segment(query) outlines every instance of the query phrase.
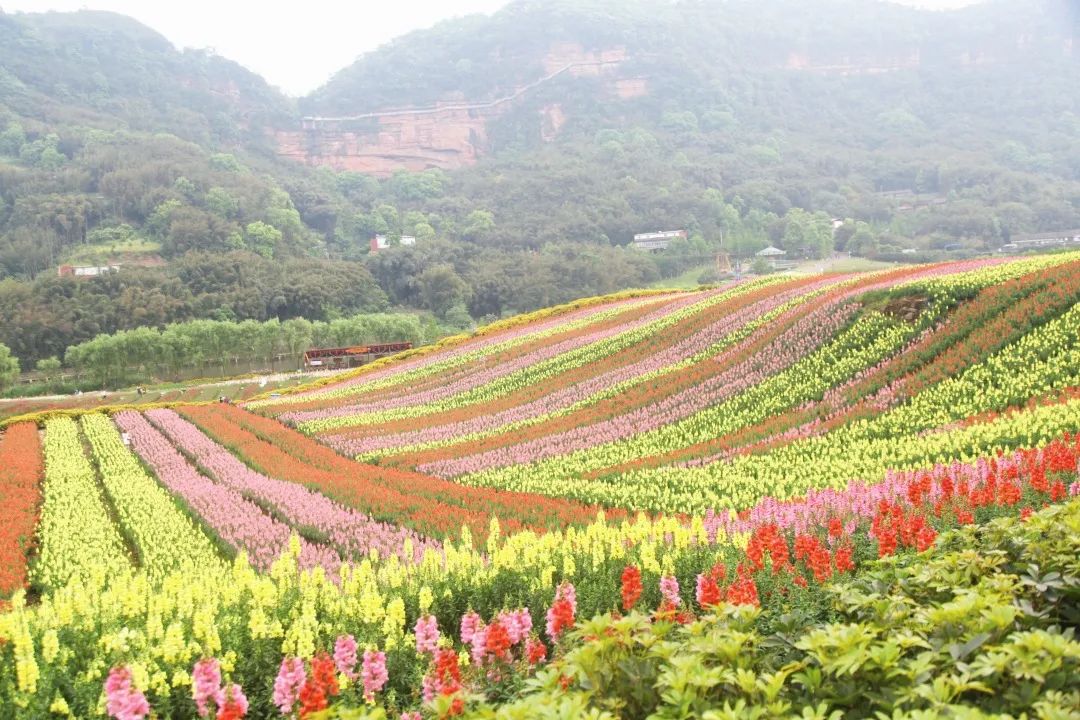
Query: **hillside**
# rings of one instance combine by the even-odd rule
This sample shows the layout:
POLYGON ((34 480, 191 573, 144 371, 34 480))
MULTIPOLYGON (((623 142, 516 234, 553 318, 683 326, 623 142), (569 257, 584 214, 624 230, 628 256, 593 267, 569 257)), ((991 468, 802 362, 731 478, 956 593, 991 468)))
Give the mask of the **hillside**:
POLYGON ((932 14, 886 3, 846 0, 699 3, 519 2, 492 15, 451 21, 398 38, 363 56, 310 96, 291 101, 236 64, 207 52, 177 51, 155 32, 121 16, 95 12, 1 15, 4 83, 0 83, 0 274, 0 309, 19 320, 0 326, 0 341, 14 348, 24 368, 97 335, 200 318, 265 321, 302 315, 318 321, 385 305, 427 313, 448 331, 578 298, 649 285, 697 267, 696 277, 717 280, 707 268, 720 250, 747 255, 771 243, 798 257, 828 257, 835 249, 887 260, 942 260, 988 253, 1024 234, 1080 228, 1080 146, 1076 103, 1075 16, 1068 3, 1003 1, 932 14), (365 289, 366 302, 290 302, 323 294, 312 282, 326 265, 365 289), (121 263, 131 281, 49 279, 62 264, 121 263), (655 256, 626 249, 634 233, 684 227, 690 238, 655 256), (192 263, 214 278, 235 276, 237 252, 254 271, 240 294, 195 282, 192 263), (417 245, 369 252, 375 234, 417 237, 417 245), (101 321, 84 320, 76 297, 86 293, 102 304, 101 321), (133 295, 146 295, 152 312, 129 313, 133 295), (36 317, 50 317, 48 338, 37 331, 36 317))
POLYGON ((85 10, 75 13, 0 14, 0 50, 3 56, 3 105, 22 118, 50 125, 78 124, 113 131, 121 129, 151 133, 166 132, 203 145, 239 145, 259 142, 262 127, 288 121, 294 114, 289 102, 257 75, 224 58, 202 51, 178 52, 164 36, 124 15, 85 10))
MULTIPOLYGON (((1054 398, 1076 383, 1075 352, 1078 282, 1075 255, 1003 264, 998 259, 943 266, 917 266, 855 276, 759 280, 699 293, 648 296, 588 309, 514 333, 409 361, 326 387, 249 405, 315 436, 340 453, 455 480, 467 485, 572 497, 582 502, 657 512, 699 514, 715 508, 745 508, 767 494, 784 500, 825 484, 838 487, 855 477, 878 482, 887 471, 919 466, 945 453, 961 457, 989 452, 1030 422, 1018 416, 991 415, 970 428, 962 420, 1000 412, 1036 396, 1054 398), (887 439, 916 432, 920 438, 901 445, 887 439), (1057 347, 1052 358, 1038 354, 1042 341, 1057 347), (949 379, 946 368, 958 366, 965 371, 949 379), (1026 318, 1011 328, 1011 318, 1026 318)), ((1065 413, 1039 430, 1048 438, 1071 427, 1072 401, 1038 413, 1065 413)))
MULTIPOLYGON (((158 717, 193 718, 200 702, 221 708, 243 691, 235 716, 263 717, 351 706, 440 718, 517 701, 546 707, 557 684, 576 708, 661 708, 681 657, 718 652, 771 676, 775 691, 738 682, 747 702, 766 706, 775 700, 873 717, 866 709, 918 711, 934 703, 912 687, 955 681, 964 658, 982 657, 997 693, 957 691, 947 705, 1015 711, 1069 706, 1076 694, 1075 579, 1065 567, 1075 557, 1075 506, 1031 514, 1079 494, 1080 256, 1074 253, 1026 259, 983 259, 847 275, 755 279, 692 292, 646 291, 598 297, 517 317, 344 374, 246 403, 87 408, 8 421, 0 440, 0 488, 11 522, 0 539, 1 591, 15 593, 0 626, 1 706, 34 716, 53 706, 88 715, 106 695, 111 707, 153 707, 158 717), (1009 673, 987 659, 1025 646, 1062 642, 1061 663, 1039 676, 1009 673), (838 664, 846 628, 860 632, 851 670, 804 684, 787 663, 838 664), (690 639, 719 623, 747 633, 725 651, 690 639), (865 684, 883 667, 882 693, 854 701, 848 675, 865 684), (914 639, 877 649, 901 621, 914 639), (662 657, 647 653, 655 635, 674 642, 662 657), (909 593, 901 614, 879 603, 909 593), (615 621, 607 613, 646 610, 615 621), (918 673, 895 673, 899 659, 918 673)), ((701 686, 692 707, 718 707, 722 698, 701 686)))

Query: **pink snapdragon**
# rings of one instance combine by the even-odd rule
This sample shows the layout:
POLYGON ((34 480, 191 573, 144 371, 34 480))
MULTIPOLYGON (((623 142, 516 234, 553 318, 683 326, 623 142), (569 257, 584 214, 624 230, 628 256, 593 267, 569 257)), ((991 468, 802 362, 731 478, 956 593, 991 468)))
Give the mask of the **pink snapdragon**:
POLYGON ((355 668, 358 660, 357 651, 357 644, 355 638, 351 634, 340 636, 336 639, 333 657, 336 669, 342 674, 351 680, 355 680, 357 676, 355 672, 355 668))
POLYGON ((222 679, 219 662, 216 658, 208 658, 197 661, 192 672, 192 693, 200 717, 207 717, 211 709, 210 703, 212 702, 214 708, 221 708, 224 704, 224 691, 222 687, 222 679))
POLYGON ((510 611, 503 611, 499 614, 498 619, 505 628, 512 644, 516 645, 527 637, 532 628, 532 618, 527 608, 510 611))
POLYGON ((678 607, 681 603, 680 589, 678 581, 674 576, 666 575, 660 578, 659 587, 663 600, 673 607, 678 607))
POLYGON ((389 678, 385 663, 385 653, 381 651, 366 650, 363 655, 362 670, 361 674, 364 691, 364 698, 369 702, 374 701, 374 695, 384 687, 389 678))
POLYGON ((274 685, 273 701, 283 715, 287 715, 291 713, 294 704, 298 701, 300 691, 307 679, 306 671, 302 659, 286 657, 282 661, 274 685))
POLYGON ((482 623, 480 616, 476 613, 470 610, 463 614, 460 623, 460 639, 463 644, 471 644, 473 636, 476 630, 482 623))
POLYGON ((106 698, 106 710, 109 716, 118 720, 141 720, 150 713, 150 706, 144 694, 133 686, 130 670, 126 667, 114 667, 110 672, 105 682, 104 687, 106 698))
POLYGON ((471 658, 473 663, 477 665, 482 665, 486 649, 488 629, 487 626, 481 625, 476 628, 471 637, 471 658))
POLYGON ((433 653, 437 650, 440 637, 437 620, 434 616, 429 614, 417 619, 414 629, 417 652, 422 654, 427 653, 433 653))

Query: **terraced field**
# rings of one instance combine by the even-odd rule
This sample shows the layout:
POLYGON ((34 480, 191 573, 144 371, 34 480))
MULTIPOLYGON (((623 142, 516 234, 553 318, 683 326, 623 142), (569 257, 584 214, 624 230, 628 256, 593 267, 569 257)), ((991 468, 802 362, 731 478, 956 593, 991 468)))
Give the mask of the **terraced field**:
POLYGON ((865 274, 761 278, 698 291, 644 292, 594 299, 510 320, 319 383, 237 405, 195 404, 58 414, 9 425, 0 439, 0 502, 13 521, 0 533, 0 592, 9 604, 0 625, 0 716, 92 715, 151 705, 160 718, 239 708, 228 682, 242 686, 249 717, 313 712, 331 701, 380 704, 395 712, 449 713, 471 690, 482 694, 568 650, 563 634, 576 620, 640 602, 670 614, 704 612, 722 602, 773 607, 781 594, 818 587, 883 555, 928 550, 940 532, 1004 515, 1026 513, 1080 493, 1077 471, 1080 444, 1080 255, 1058 255, 893 268, 865 274), (325 662, 340 676, 330 693, 325 662))

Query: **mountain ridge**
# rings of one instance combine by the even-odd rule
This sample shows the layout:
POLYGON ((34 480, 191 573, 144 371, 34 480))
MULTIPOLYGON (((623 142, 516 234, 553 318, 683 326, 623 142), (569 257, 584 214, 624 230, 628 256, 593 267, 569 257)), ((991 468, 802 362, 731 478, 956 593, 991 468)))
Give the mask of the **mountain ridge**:
POLYGON ((0 313, 0 340, 30 362, 101 334, 198 318, 326 320, 356 309, 318 288, 318 276, 334 266, 376 304, 423 310, 459 329, 471 322, 690 274, 707 282, 718 251, 747 255, 772 244, 799 258, 826 258, 836 250, 884 260, 931 260, 997 250, 1019 234, 1080 228, 1080 66, 1072 52, 1076 11, 1058 0, 1031 5, 1009 0, 945 14, 855 0, 687 2, 518 2, 493 15, 447 22, 404 36, 363 57, 309 97, 292 101, 243 67, 204 51, 181 51, 135 21, 106 13, 0 15, 0 313), (89 263, 123 259, 125 279, 79 281, 94 301, 56 274, 57 265, 77 259, 89 263), (635 233, 679 228, 688 236, 663 253, 646 255, 630 247, 635 233), (370 241, 377 233, 391 238, 391 247, 372 253, 370 241), (134 298, 154 313, 126 313, 134 298), (304 124, 303 116, 353 118, 304 124), (139 253, 165 261, 141 268, 139 253), (418 238, 412 247, 393 246, 404 235, 418 238), (105 303, 95 321, 83 308, 105 303), (43 340, 42 322, 56 330, 43 340))

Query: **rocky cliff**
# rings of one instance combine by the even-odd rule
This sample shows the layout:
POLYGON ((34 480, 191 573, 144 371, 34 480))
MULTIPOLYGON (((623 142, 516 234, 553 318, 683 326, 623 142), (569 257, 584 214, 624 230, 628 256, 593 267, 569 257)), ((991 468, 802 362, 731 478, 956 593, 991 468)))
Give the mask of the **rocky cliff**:
POLYGON ((309 120, 306 127, 299 130, 279 131, 275 134, 279 155, 309 165, 329 166, 337 170, 348 170, 385 177, 397 170, 418 171, 433 168, 449 169, 475 163, 479 150, 485 146, 487 111, 449 107, 435 111, 410 114, 398 112, 371 117, 378 127, 371 131, 348 130, 346 122, 329 119, 309 120))
MULTIPOLYGON (((647 94, 647 79, 639 77, 618 78, 615 73, 628 56, 624 47, 589 52, 581 46, 567 43, 554 45, 543 59, 544 76, 499 98, 477 102, 447 101, 432 108, 395 109, 349 117, 305 117, 301 129, 276 131, 274 135, 279 155, 305 164, 386 176, 397 170, 419 171, 432 168, 451 169, 475 163, 486 147, 488 123, 534 89, 565 74, 575 77, 607 77, 612 94, 621 98, 632 98, 647 94)), ((555 138, 566 119, 564 109, 556 103, 542 109, 542 139, 549 141, 555 138)))

